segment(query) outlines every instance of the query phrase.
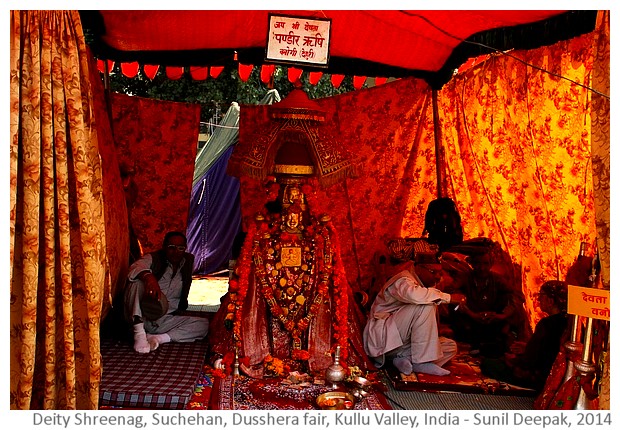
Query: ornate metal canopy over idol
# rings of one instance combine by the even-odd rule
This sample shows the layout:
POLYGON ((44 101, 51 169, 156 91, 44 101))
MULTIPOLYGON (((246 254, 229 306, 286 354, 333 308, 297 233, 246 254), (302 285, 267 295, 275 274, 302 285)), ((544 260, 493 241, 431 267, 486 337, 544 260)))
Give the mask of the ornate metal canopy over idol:
POLYGON ((316 176, 321 186, 328 187, 345 178, 355 176, 355 166, 350 154, 333 136, 329 127, 325 126, 325 113, 317 103, 309 99, 306 93, 300 89, 294 89, 284 100, 269 107, 269 122, 265 127, 259 130, 246 142, 240 141, 230 158, 228 170, 229 174, 239 177, 243 174, 263 181, 268 175, 275 175, 279 177, 299 177, 316 176))

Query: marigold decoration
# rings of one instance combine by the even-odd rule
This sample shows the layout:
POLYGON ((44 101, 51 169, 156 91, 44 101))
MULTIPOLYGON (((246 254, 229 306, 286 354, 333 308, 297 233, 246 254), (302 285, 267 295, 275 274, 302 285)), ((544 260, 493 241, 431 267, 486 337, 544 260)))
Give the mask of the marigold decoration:
POLYGON ((348 303, 348 291, 349 287, 344 267, 340 253, 340 246, 337 234, 335 232, 333 225, 330 220, 326 222, 326 227, 329 231, 333 242, 334 258, 334 270, 333 283, 335 291, 334 295, 336 303, 335 309, 336 317, 334 320, 334 329, 336 342, 336 346, 341 346, 341 358, 343 366, 346 366, 346 360, 348 356, 348 349, 347 347, 349 326, 348 321, 348 312, 349 308, 348 303))
POLYGON ((310 357, 310 353, 306 350, 298 349, 294 349, 291 354, 293 359, 296 360, 307 361, 310 357))
POLYGON ((225 369, 213 369, 212 374, 212 376, 222 379, 226 378, 228 375, 225 371, 225 369))
MULTIPOLYGON (((318 223, 314 217, 297 233, 285 232, 282 217, 278 214, 259 214, 255 216, 255 223, 250 223, 246 240, 241 251, 234 277, 230 282, 230 294, 231 304, 226 317, 227 326, 232 326, 236 348, 242 354, 242 334, 243 306, 250 283, 252 268, 257 286, 273 317, 277 318, 292 338, 291 359, 298 361, 307 361, 310 357, 310 352, 302 348, 302 338, 323 302, 330 296, 330 288, 333 295, 333 308, 335 316, 332 320, 333 332, 333 351, 340 345, 343 361, 348 357, 348 286, 336 234, 329 217, 323 216, 318 223), (292 253, 295 263, 287 264, 283 257, 284 250, 292 253)), ((283 370, 276 358, 268 355, 264 362, 265 370, 272 374, 280 374, 283 370)), ((309 202, 316 203, 315 191, 308 182, 301 187, 309 202)), ((267 198, 272 199, 276 192, 267 184, 267 198)))
POLYGON ((273 201, 277 199, 278 198, 280 186, 279 185, 276 181, 276 178, 273 176, 268 176, 266 179, 267 183, 265 188, 266 188, 267 201, 273 201))
MULTIPOLYGON (((261 293, 268 305, 272 314, 281 321, 284 328, 291 334, 293 341, 292 346, 293 350, 300 350, 302 346, 301 338, 329 292, 329 282, 331 274, 333 254, 328 229, 319 229, 316 234, 310 235, 306 229, 300 237, 284 232, 278 236, 278 224, 274 223, 266 234, 254 241, 260 244, 253 248, 253 259, 256 279, 261 293), (288 266, 282 263, 284 249, 301 249, 300 266, 288 266)), ((268 223, 263 219, 263 225, 268 223)))
MULTIPOLYGON (((225 326, 233 328, 233 335, 237 350, 242 351, 241 321, 243 316, 242 311, 243 305, 248 289, 250 277, 252 248, 254 245, 255 240, 246 240, 243 245, 235 271, 234 278, 230 281, 229 286, 231 309, 229 309, 225 319, 225 326)), ((256 225, 253 223, 249 223, 247 237, 252 238, 256 236, 256 225)))
POLYGON ((266 374, 272 376, 282 376, 290 371, 289 367, 285 364, 283 360, 277 358, 270 355, 267 355, 263 361, 263 364, 266 374))

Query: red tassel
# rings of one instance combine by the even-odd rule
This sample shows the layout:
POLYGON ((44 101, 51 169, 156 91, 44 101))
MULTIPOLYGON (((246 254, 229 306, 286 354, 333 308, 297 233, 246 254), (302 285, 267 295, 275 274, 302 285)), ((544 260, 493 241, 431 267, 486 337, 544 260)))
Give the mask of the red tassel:
POLYGON ((275 70, 275 65, 271 65, 263 64, 261 67, 260 77, 262 82, 266 84, 268 84, 271 80, 273 74, 275 70))
POLYGON ((190 74, 193 80, 197 80, 201 81, 207 79, 208 75, 208 67, 206 66, 191 66, 190 69, 190 74))
POLYGON ((332 74, 331 79, 332 85, 336 88, 338 88, 341 84, 345 76, 345 75, 336 74, 332 74))
POLYGON ((292 67, 288 67, 288 80, 292 83, 297 87, 299 87, 301 83, 300 80, 301 74, 302 76, 303 70, 301 69, 296 68, 292 67))
POLYGON ((149 79, 153 80, 156 75, 158 71, 160 66, 158 65, 144 65, 143 68, 144 73, 149 79))
POLYGON ((320 72, 310 72, 309 75, 309 82, 313 85, 317 85, 323 73, 319 71, 320 72))
POLYGON ((375 80, 375 86, 378 86, 383 84, 386 83, 387 79, 386 77, 376 77, 375 80))
POLYGON ((211 66, 209 69, 209 76, 212 78, 216 79, 221 73, 224 69, 224 67, 222 66, 211 66))
MULTIPOLYGON (((98 59, 97 62, 97 67, 100 72, 103 73, 105 72, 105 60, 102 60, 98 59)), ((111 71, 114 67, 115 62, 111 60, 107 60, 108 66, 108 70, 111 71)))
POLYGON ((239 64, 238 68, 239 72, 239 76, 241 80, 241 81, 246 82, 249 78, 253 69, 253 65, 244 65, 240 63, 239 64))
POLYGON ((353 84, 355 89, 358 90, 362 88, 367 78, 364 76, 354 76, 353 79, 353 84))
POLYGON ((184 67, 168 66, 166 68, 166 74, 168 78, 172 80, 176 80, 180 79, 183 75, 184 71, 184 67))
POLYGON ((139 68, 139 66, 138 62, 132 62, 130 63, 121 63, 121 70, 124 75, 129 78, 132 78, 136 76, 138 72, 139 68))

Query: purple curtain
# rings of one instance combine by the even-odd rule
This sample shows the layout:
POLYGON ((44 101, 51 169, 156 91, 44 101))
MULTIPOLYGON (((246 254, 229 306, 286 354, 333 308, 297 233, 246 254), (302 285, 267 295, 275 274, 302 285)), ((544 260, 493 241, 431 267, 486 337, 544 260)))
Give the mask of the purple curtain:
POLYGON ((239 179, 226 175, 226 167, 234 146, 230 146, 201 178, 194 185, 192 189, 187 231, 188 251, 195 255, 194 274, 209 274, 228 267, 228 261, 231 257, 233 242, 235 237, 240 230, 241 216, 239 194, 239 179))

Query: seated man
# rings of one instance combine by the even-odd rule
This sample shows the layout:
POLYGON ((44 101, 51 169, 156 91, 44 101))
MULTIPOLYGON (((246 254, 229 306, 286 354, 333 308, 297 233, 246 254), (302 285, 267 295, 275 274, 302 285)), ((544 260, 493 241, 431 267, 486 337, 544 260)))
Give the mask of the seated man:
POLYGON ((401 271, 387 281, 374 300, 363 335, 364 345, 367 354, 374 359, 380 367, 384 365, 386 359, 390 360, 399 371, 406 375, 417 372, 439 375, 449 375, 449 371, 441 367, 457 353, 457 347, 455 341, 439 336, 438 328, 437 305, 444 303, 461 303, 465 299, 462 294, 446 294, 434 287, 442 278, 442 266, 432 254, 426 259, 419 260, 412 268, 412 262, 408 263, 406 269, 401 271))
POLYGON ((538 322, 533 335, 527 342, 516 342, 512 345, 510 353, 506 353, 502 359, 484 359, 481 364, 481 369, 484 374, 490 377, 513 384, 538 390, 542 389, 551 371, 552 366, 561 346, 566 340, 568 322, 567 313, 567 284, 561 281, 554 280, 543 283, 538 294, 539 307, 547 315, 538 322))
POLYGON ((183 233, 173 231, 166 234, 162 249, 145 255, 130 266, 128 275, 129 283, 126 289, 124 302, 126 319, 133 323, 134 341, 134 349, 140 353, 147 353, 156 349, 161 344, 169 342, 188 342, 204 338, 208 331, 208 319, 199 317, 181 316, 176 314, 187 309, 188 304, 187 299, 191 285, 194 258, 192 254, 185 252, 187 241, 183 233))
POLYGON ((453 319, 452 327, 458 340, 470 343, 473 351, 478 351, 484 355, 490 355, 501 356, 507 349, 511 340, 509 333, 511 326, 516 327, 521 323, 514 319, 521 318, 522 314, 519 310, 523 302, 522 295, 515 291, 511 290, 501 277, 492 272, 493 259, 489 251, 469 258, 473 270, 461 290, 467 298, 467 305, 462 306, 452 315, 453 319))

